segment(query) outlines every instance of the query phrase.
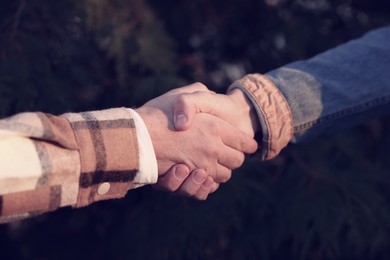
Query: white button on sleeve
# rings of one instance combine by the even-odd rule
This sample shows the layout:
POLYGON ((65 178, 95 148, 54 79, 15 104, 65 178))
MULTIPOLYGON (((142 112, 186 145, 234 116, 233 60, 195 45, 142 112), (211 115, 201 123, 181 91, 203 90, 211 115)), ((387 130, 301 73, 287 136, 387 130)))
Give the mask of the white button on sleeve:
POLYGON ((101 184, 100 185, 97 192, 100 195, 105 195, 110 189, 110 183, 106 182, 105 182, 101 184))

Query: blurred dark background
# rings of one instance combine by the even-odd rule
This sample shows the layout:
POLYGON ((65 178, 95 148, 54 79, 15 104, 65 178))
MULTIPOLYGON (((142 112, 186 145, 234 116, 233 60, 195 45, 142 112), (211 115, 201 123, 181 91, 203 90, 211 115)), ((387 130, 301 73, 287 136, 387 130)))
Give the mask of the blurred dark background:
MULTIPOLYGON (((18 112, 36 110, 58 114, 71 111, 81 111, 121 106, 135 107, 173 88, 199 80, 217 92, 224 92, 232 81, 250 72, 265 72, 292 61, 307 58, 357 37, 372 29, 390 24, 390 1, 386 0, 235 0, 160 1, 156 0, 22 0, 12 1, 2 0, 0 7, 0 115, 4 117, 18 112)), ((75 210, 68 208, 20 222, 0 226, 0 259, 365 259, 390 259, 390 117, 375 120, 330 137, 324 137, 306 145, 290 146, 275 159, 264 164, 251 157, 242 168, 235 171, 232 180, 223 186, 205 202, 179 197, 147 187, 130 191, 125 199, 97 203, 86 208, 75 210)))

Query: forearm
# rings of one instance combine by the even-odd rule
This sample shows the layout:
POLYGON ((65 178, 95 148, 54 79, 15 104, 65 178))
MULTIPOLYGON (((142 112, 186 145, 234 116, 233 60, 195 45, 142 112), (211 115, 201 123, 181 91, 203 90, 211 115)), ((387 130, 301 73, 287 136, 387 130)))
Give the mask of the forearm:
POLYGON ((0 181, 0 222, 6 222, 19 218, 23 218, 44 212, 51 211, 64 206, 70 206, 79 207, 88 205, 95 201, 123 197, 128 190, 139 185, 139 179, 138 173, 139 163, 137 138, 133 119, 128 109, 121 108, 109 110, 74 114, 66 114, 58 117, 41 113, 23 113, 0 121, 0 158, 1 162, 0 181))
POLYGON ((254 74, 248 75, 232 84, 229 90, 237 88, 241 89, 251 101, 256 110, 261 127, 262 139, 261 149, 262 159, 270 159, 277 155, 280 151, 289 141, 300 142, 347 127, 357 124, 390 111, 390 76, 389 72, 390 64, 390 27, 374 31, 359 39, 355 40, 319 55, 309 60, 296 62, 272 71, 264 75, 254 74))
POLYGON ((308 60, 293 63, 265 74, 277 87, 286 99, 291 110, 294 124, 294 131, 293 142, 299 142, 309 140, 320 135, 332 133, 337 130, 357 124, 390 111, 390 27, 373 31, 359 39, 347 43, 308 60))

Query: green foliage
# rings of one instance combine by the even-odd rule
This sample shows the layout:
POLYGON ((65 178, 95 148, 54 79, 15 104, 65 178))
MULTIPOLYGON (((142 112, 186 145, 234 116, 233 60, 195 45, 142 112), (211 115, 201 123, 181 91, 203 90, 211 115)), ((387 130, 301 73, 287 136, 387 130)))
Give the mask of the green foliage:
MULTIPOLYGON (((15 1, 3 1, 0 11, 0 114, 4 116, 27 110, 39 110, 56 113, 120 106, 136 106, 172 88, 194 81, 203 81, 213 90, 224 91, 229 83, 242 74, 256 71, 263 72, 291 61, 309 57, 362 34, 372 28, 388 24, 390 20, 390 6, 386 0, 366 1, 333 1, 271 0, 215 1, 69 0, 55 1, 19 0, 15 1)), ((241 168, 234 172, 233 179, 203 203, 153 190, 149 187, 131 191, 125 199, 98 203, 83 209, 64 209, 22 222, 0 226, 1 259, 294 259, 389 259, 390 211, 389 207, 390 163, 390 119, 384 118, 333 136, 318 140, 309 145, 289 147, 273 161, 262 163, 252 158, 241 168)))
POLYGON ((183 82, 176 74, 174 43, 164 30, 162 24, 155 16, 147 4, 142 1, 87 1, 83 4, 79 1, 27 1, 23 0, 16 3, 12 1, 5 5, 6 14, 2 20, 3 36, 0 40, 0 88, 2 101, 0 108, 1 115, 7 115, 26 110, 43 110, 54 113, 58 113, 71 110, 81 110, 118 105, 118 103, 132 105, 147 101, 144 91, 156 96, 183 82), (108 94, 113 99, 106 99, 108 94), (158 81, 159 85, 151 85, 158 81))
POLYGON ((130 75, 136 71, 140 73, 150 72, 154 74, 164 73, 169 75, 175 72, 175 55, 173 42, 165 32, 160 21, 157 19, 152 11, 144 1, 113 1, 87 0, 86 4, 88 28, 95 33, 98 46, 109 55, 107 56, 115 61, 115 68, 120 86, 126 87, 129 82, 130 75))

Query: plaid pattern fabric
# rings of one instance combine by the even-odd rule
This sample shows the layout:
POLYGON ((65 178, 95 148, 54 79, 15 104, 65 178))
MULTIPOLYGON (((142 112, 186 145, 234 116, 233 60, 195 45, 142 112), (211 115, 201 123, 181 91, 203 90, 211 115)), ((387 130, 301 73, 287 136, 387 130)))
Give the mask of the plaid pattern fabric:
POLYGON ((128 190, 135 187, 132 181, 137 173, 139 164, 137 139, 133 120, 129 111, 125 107, 107 110, 81 113, 72 113, 56 116, 40 113, 22 113, 6 119, 0 120, 0 223, 32 216, 66 206, 83 207, 95 201, 123 197, 128 190))

